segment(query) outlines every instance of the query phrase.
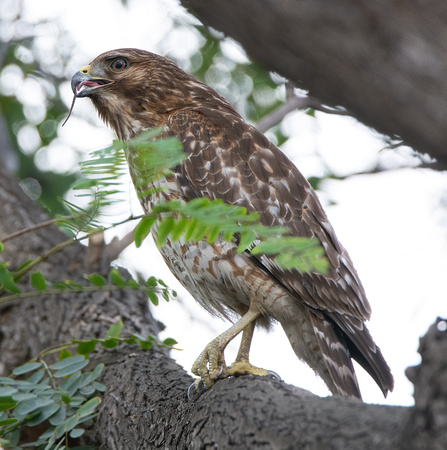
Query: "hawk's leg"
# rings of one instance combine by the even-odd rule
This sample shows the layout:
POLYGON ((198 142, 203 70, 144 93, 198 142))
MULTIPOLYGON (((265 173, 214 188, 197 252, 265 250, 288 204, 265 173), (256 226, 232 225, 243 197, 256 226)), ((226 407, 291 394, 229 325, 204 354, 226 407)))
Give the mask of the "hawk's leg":
POLYGON ((228 367, 225 367, 219 378, 225 378, 230 376, 250 374, 264 376, 270 375, 268 371, 254 366, 249 363, 249 354, 253 335, 255 327, 255 321, 252 321, 243 331, 241 342, 235 362, 228 367))
POLYGON ((249 352, 255 325, 255 321, 260 314, 256 307, 250 307, 249 311, 237 322, 229 329, 220 335, 208 344, 193 365, 192 372, 200 377, 204 384, 208 387, 212 386, 217 379, 237 375, 247 374, 268 375, 267 370, 256 368, 249 363, 249 352), (236 360, 231 366, 226 367, 224 356, 224 351, 230 341, 236 337, 241 331, 243 332, 242 339, 236 360))

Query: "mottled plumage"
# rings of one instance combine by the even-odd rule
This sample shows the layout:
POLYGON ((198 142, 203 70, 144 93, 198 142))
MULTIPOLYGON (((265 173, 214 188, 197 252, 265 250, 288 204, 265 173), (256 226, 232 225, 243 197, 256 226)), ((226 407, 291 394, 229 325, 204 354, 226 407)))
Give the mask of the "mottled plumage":
MULTIPOLYGON (((364 323, 370 316, 370 307, 363 288, 349 256, 338 240, 314 190, 290 160, 262 134, 243 120, 230 104, 212 89, 181 70, 172 62, 158 55, 136 49, 121 49, 103 53, 73 76, 72 86, 76 97, 90 97, 103 120, 112 127, 120 139, 127 140, 150 128, 165 126, 168 134, 179 136, 187 157, 170 177, 159 181, 166 189, 160 194, 142 198, 142 205, 146 211, 162 196, 166 199, 176 198, 184 201, 203 196, 242 206, 259 213, 261 223, 268 226, 282 225, 289 227, 291 235, 318 238, 324 247, 331 267, 326 275, 279 269, 269 256, 254 256, 247 252, 236 254, 236 243, 219 240, 213 244, 169 241, 162 247, 161 252, 170 269, 198 302, 211 313, 229 317, 235 313, 242 317, 231 329, 210 343, 193 366, 193 370, 210 386, 218 377, 241 373, 266 373, 249 365, 248 355, 254 324, 269 327, 272 318, 282 325, 296 354, 320 375, 334 394, 361 397, 351 359, 357 360, 371 375, 385 394, 393 388, 393 378, 380 350, 375 344, 364 323), (244 335, 236 363, 219 374, 221 365, 225 365, 223 351, 230 340, 241 331, 244 335)), ((130 151, 128 158, 130 168, 136 187, 141 182, 130 151)))

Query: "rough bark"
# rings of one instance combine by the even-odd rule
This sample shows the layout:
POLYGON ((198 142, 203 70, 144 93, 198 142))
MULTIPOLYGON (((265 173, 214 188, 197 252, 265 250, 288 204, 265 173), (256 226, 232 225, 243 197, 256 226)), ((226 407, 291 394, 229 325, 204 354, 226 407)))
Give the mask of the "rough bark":
POLYGON ((447 39, 447 3, 430 0, 391 1, 343 0, 335 2, 328 0, 256 0, 181 0, 184 5, 206 24, 232 37, 242 45, 249 55, 263 66, 288 78, 328 105, 345 107, 359 120, 382 133, 392 136, 398 135, 409 145, 423 153, 428 153, 442 162, 447 163, 447 136, 444 131, 447 114, 447 103, 444 98, 447 91, 447 56, 444 43, 447 39))
MULTIPOLYGON (((427 336, 422 344, 423 365, 416 372, 416 406, 412 408, 367 405, 355 400, 336 398, 323 399, 277 380, 258 377, 244 377, 219 381, 212 389, 187 399, 186 391, 193 379, 169 357, 166 350, 155 348, 149 351, 123 349, 105 350, 95 355, 95 360, 107 364, 101 381, 107 386, 99 418, 90 427, 85 439, 96 448, 107 449, 159 448, 200 449, 204 448, 271 449, 322 448, 342 449, 407 448, 426 448, 425 435, 434 449, 446 447, 446 365, 443 361, 446 350, 447 332, 436 326, 427 336), (423 434, 413 441, 406 441, 419 430, 423 434)), ((136 292, 106 293, 66 295, 17 301, 0 307, 0 372, 7 373, 12 367, 22 364, 44 348, 70 339, 103 336, 110 324, 121 318, 127 333, 157 334, 162 326, 151 317, 147 301, 136 292)), ((47 215, 28 199, 4 168, 0 168, 0 200, 2 207, 0 238, 15 231, 47 219, 47 215)), ((53 227, 47 227, 7 242, 1 258, 12 262, 13 267, 26 259, 40 255, 67 237, 53 227)), ((72 245, 42 264, 40 269, 48 279, 55 281, 65 279, 80 280, 86 268, 86 247, 79 245, 72 245)))
POLYGON ((447 448, 447 360, 445 356, 447 352, 447 321, 439 318, 430 328, 420 342, 419 352, 424 364, 406 369, 406 374, 415 387, 414 392, 415 406, 411 411, 411 415, 404 431, 404 447, 411 448, 443 449, 447 448))

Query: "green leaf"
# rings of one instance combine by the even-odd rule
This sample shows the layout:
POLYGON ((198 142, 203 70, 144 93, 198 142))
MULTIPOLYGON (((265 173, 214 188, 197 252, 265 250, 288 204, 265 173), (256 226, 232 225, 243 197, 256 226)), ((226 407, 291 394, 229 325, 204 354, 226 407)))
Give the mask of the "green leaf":
POLYGON ((58 410, 54 415, 50 417, 49 421, 51 425, 56 426, 65 421, 66 417, 66 409, 64 406, 60 406, 58 410))
POLYGON ((82 387, 80 390, 80 394, 87 397, 91 395, 95 392, 95 388, 91 385, 89 385, 82 387))
POLYGON ((92 385, 97 391, 101 392, 105 392, 106 390, 106 386, 100 382, 94 381, 92 384, 92 385))
POLYGON ((65 284, 68 288, 81 289, 85 287, 82 284, 75 282, 71 280, 67 280, 66 279, 65 284))
POLYGON ((158 279, 157 281, 159 285, 164 286, 162 287, 168 288, 167 284, 161 279, 158 279))
POLYGON ((0 400, 0 412, 9 410, 16 407, 16 406, 18 402, 14 401, 12 397, 10 396, 6 396, 8 397, 1 397, 0 400))
POLYGON ((30 275, 31 284, 35 289, 42 290, 40 291, 45 290, 47 283, 44 277, 41 272, 35 272, 30 275))
POLYGON ((77 407, 83 404, 86 400, 87 399, 83 396, 79 395, 75 395, 70 398, 70 406, 77 407))
POLYGON ((106 348, 115 348, 118 344, 116 340, 114 339, 110 339, 106 340, 103 339, 99 340, 100 344, 106 348))
POLYGON ((308 272, 316 272, 325 274, 329 267, 329 263, 325 255, 325 252, 318 239, 313 238, 311 239, 301 237, 288 236, 279 238, 270 238, 265 241, 260 243, 251 250, 251 254, 256 255, 262 254, 274 256, 274 260, 276 264, 286 270, 290 270, 297 269, 303 273, 308 272))
POLYGON ((51 365, 50 368, 53 370, 58 370, 63 369, 73 364, 74 364, 85 361, 86 360, 85 356, 81 355, 75 355, 77 356, 73 356, 67 357, 51 365))
POLYGON ((161 222, 157 231, 156 240, 157 247, 161 247, 165 242, 168 236, 174 225, 174 220, 172 216, 170 216, 163 218, 161 222))
POLYGON ((213 243, 218 239, 221 232, 220 229, 220 227, 216 225, 216 226, 209 228, 207 232, 207 242, 211 244, 212 243, 213 243))
POLYGON ((16 402, 21 402, 37 398, 37 396, 35 393, 27 392, 18 392, 12 396, 13 400, 18 401, 16 402))
POLYGON ((127 286, 133 289, 139 289, 140 287, 137 281, 132 278, 127 282, 127 286))
POLYGON ((41 381, 45 374, 45 369, 41 369, 41 370, 35 372, 29 377, 25 380, 34 385, 36 385, 41 381))
POLYGON ((89 361, 87 358, 86 360, 77 362, 56 371, 53 376, 56 378, 67 377, 65 376, 71 375, 80 370, 88 365, 89 361))
POLYGON ((70 437, 74 439, 77 438, 78 438, 84 434, 85 432, 85 430, 81 428, 74 428, 69 434, 70 437))
POLYGON ((136 335, 138 339, 138 342, 142 350, 146 350, 150 349, 153 345, 151 341, 140 336, 136 335))
POLYGON ((123 322, 120 320, 114 324, 111 325, 106 333, 105 339, 107 339, 118 338, 120 334, 123 327, 123 322))
POLYGON ((134 231, 134 239, 136 247, 140 247, 142 243, 146 238, 149 234, 152 226, 157 219, 156 215, 151 217, 143 217, 140 221, 136 227, 134 231))
POLYGON ((13 416, 21 420, 25 420, 26 416, 38 409, 49 405, 53 403, 53 399, 45 399, 36 397, 34 398, 22 401, 16 406, 13 412, 13 416))
MULTIPOLYGON (((59 387, 61 391, 66 391, 66 392, 69 398, 70 397, 75 394, 79 387, 82 383, 82 376, 81 372, 75 372, 71 377, 67 378, 63 381, 62 382, 59 387)), ((70 402, 70 399, 68 399, 67 402, 70 402)))
POLYGON ((60 424, 58 425, 54 431, 56 438, 57 439, 61 438, 64 435, 73 429, 78 425, 79 420, 79 416, 75 415, 70 417, 60 424))
POLYGON ((171 235, 172 239, 174 242, 178 241, 181 235, 187 230, 187 226, 189 221, 186 217, 182 217, 176 221, 175 222, 171 230, 171 235))
POLYGON ((61 394, 61 399, 64 403, 69 404, 70 404, 71 401, 71 397, 68 395, 63 394, 62 396, 61 394))
POLYGON ((13 448, 15 449, 18 444, 20 440, 20 430, 17 429, 10 431, 7 433, 5 433, 4 438, 6 439, 8 446, 7 448, 13 448))
POLYGON ((4 387, 0 387, 0 397, 8 397, 18 392, 19 391, 15 388, 8 386, 4 387))
POLYGON ((185 241, 189 241, 194 232, 194 231, 197 226, 197 219, 193 219, 189 221, 188 222, 186 225, 185 237, 185 241))
POLYGON ((17 420, 19 419, 14 418, 6 418, 8 419, 0 420, 0 427, 5 426, 3 427, 8 427, 6 426, 14 424, 20 421, 17 420))
POLYGON ((103 363, 99 363, 94 369, 92 373, 92 379, 95 380, 100 376, 105 366, 103 363))
POLYGON ((198 242, 205 237, 205 236, 207 232, 207 226, 202 224, 195 227, 194 231, 191 236, 191 239, 196 242, 198 242))
POLYGON ((22 292, 20 290, 15 283, 12 275, 10 271, 7 269, 6 264, 0 264, 0 285, 4 287, 3 288, 11 293, 18 293, 22 292))
POLYGON ((109 273, 109 277, 111 282, 115 285, 121 287, 125 287, 127 284, 125 280, 122 277, 117 269, 113 268, 112 268, 109 273))
POLYGON ((92 284, 99 287, 104 286, 106 281, 104 277, 99 274, 95 273, 94 274, 88 275, 85 276, 88 281, 92 284))
POLYGON ((0 253, 4 251, 4 246, 3 242, 0 241, 0 253))
POLYGON ((28 427, 29 426, 34 426, 39 424, 50 418, 52 416, 57 412, 58 412, 61 407, 59 404, 52 402, 53 403, 46 405, 48 406, 40 407, 35 411, 39 413, 34 418, 27 422, 28 427))
POLYGON ((96 340, 94 339, 89 340, 91 341, 81 342, 79 343, 77 349, 77 354, 82 355, 86 356, 93 352, 96 346, 96 340))
POLYGON ((164 345, 169 346, 173 346, 177 344, 178 343, 175 339, 171 338, 166 338, 163 342, 164 345))
POLYGON ((159 302, 157 294, 153 291, 149 291, 148 289, 147 294, 150 300, 154 305, 154 306, 158 306, 159 302))
POLYGON ((58 360, 60 361, 67 358, 71 357, 74 355, 67 349, 62 349, 59 354, 58 356, 58 360))
POLYGON ((147 285, 152 287, 156 287, 158 284, 157 279, 154 277, 152 276, 148 278, 146 282, 147 285))
POLYGON ((90 399, 79 408, 76 413, 76 416, 80 418, 81 417, 86 416, 94 412, 94 411, 99 404, 100 404, 101 400, 99 397, 95 397, 91 399, 90 399))
POLYGON ((43 365, 39 362, 36 362, 32 363, 28 363, 13 369, 12 373, 15 375, 20 375, 31 372, 32 371, 42 366, 43 365))
POLYGON ((240 238, 237 251, 240 253, 246 250, 252 243, 256 238, 257 237, 255 233, 253 231, 249 230, 248 231, 244 231, 240 233, 240 238))
POLYGON ((224 232, 224 240, 227 242, 231 242, 233 238, 234 234, 234 232, 230 231, 226 231, 228 232, 224 232))

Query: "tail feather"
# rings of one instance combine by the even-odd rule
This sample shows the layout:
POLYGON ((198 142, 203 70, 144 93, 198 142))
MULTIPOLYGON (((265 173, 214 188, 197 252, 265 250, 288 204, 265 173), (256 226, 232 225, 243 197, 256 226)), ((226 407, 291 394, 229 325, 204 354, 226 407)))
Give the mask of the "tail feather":
POLYGON ((362 399, 357 379, 346 340, 344 336, 338 333, 334 325, 330 320, 326 319, 323 313, 319 311, 310 311, 310 316, 314 331, 323 356, 326 367, 329 373, 329 379, 323 376, 324 380, 333 394, 343 396, 354 397, 362 399))
POLYGON ((341 330, 346 338, 348 348, 352 358, 358 362, 369 374, 379 386, 386 398, 388 392, 393 390, 394 384, 394 380, 391 371, 382 354, 379 347, 375 344, 371 335, 363 322, 350 317, 349 318, 338 314, 331 314, 330 317, 341 330))

